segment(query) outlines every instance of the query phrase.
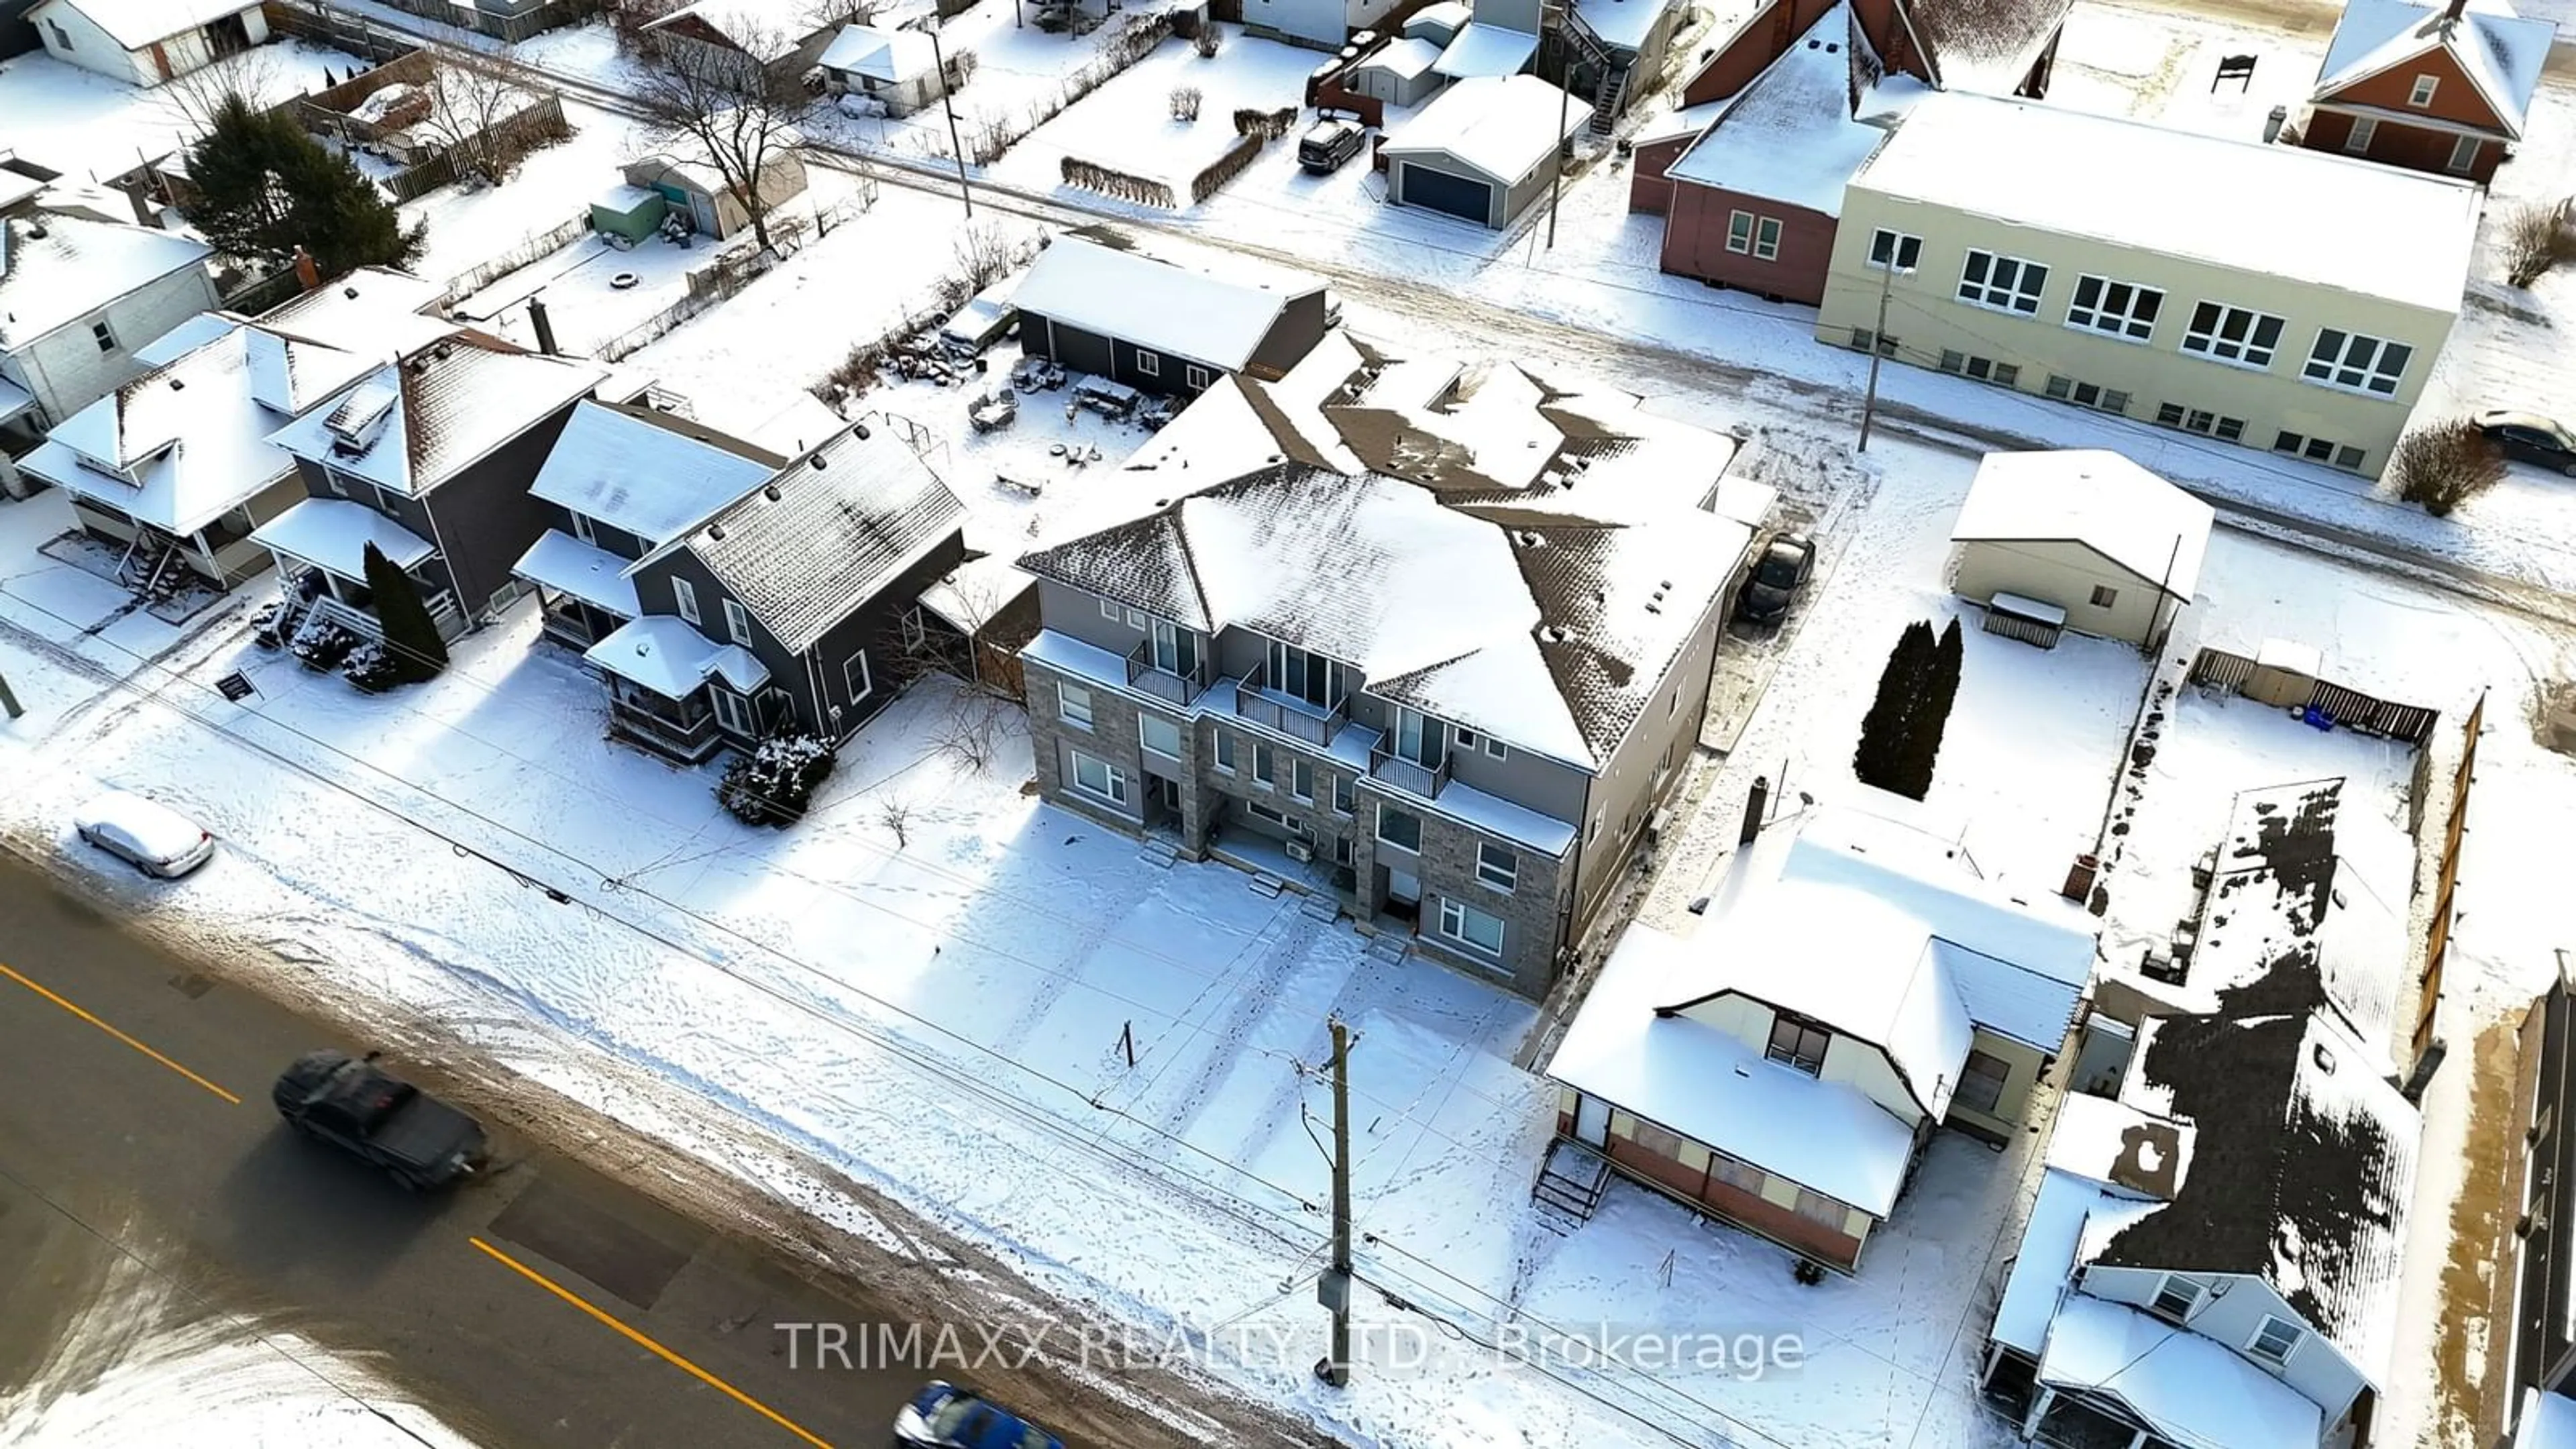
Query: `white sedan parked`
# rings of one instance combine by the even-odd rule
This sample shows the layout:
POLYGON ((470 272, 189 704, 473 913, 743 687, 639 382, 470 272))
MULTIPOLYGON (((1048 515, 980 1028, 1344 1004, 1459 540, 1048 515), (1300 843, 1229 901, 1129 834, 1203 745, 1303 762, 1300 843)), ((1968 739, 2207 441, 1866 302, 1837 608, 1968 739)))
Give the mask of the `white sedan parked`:
POLYGON ((203 865, 213 852, 214 840, 207 831, 164 805, 131 793, 114 790, 84 803, 75 816, 76 831, 86 841, 129 862, 148 874, 166 879, 178 879, 203 865))

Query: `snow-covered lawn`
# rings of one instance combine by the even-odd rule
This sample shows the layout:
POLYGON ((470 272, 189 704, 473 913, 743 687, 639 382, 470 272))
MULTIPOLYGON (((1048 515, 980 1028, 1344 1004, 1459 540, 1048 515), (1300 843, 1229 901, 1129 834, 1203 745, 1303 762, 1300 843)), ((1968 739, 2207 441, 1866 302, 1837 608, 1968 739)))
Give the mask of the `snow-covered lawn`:
POLYGON ((140 88, 71 65, 39 50, 0 62, 0 148, 74 177, 102 179, 129 171, 146 159, 156 159, 193 138, 199 128, 188 116, 181 100, 212 84, 239 84, 269 102, 322 88, 325 68, 342 77, 366 63, 353 56, 288 38, 227 59, 172 86, 140 88))
MULTIPOLYGON (((1024 139, 993 171, 997 180, 1043 192, 1061 183, 1061 163, 1067 156, 1129 174, 1168 182, 1186 210, 1191 179, 1236 141, 1232 116, 1237 109, 1267 111, 1302 107, 1303 85, 1319 59, 1315 52, 1236 34, 1213 59, 1199 56, 1189 41, 1173 39, 1024 139), (1171 95, 1184 87, 1202 92, 1197 121, 1174 120, 1171 95)), ((1265 148, 1294 150, 1294 136, 1265 148)))
POLYGON ((622 185, 621 165, 651 149, 635 123, 624 116, 566 98, 562 106, 573 136, 531 154, 511 179, 496 187, 445 186, 401 207, 404 218, 427 220, 428 231, 424 253, 411 264, 412 270, 437 281, 452 278, 576 216, 586 217, 590 199, 622 185))
POLYGON ((2329 37, 2326 31, 2294 35, 2279 30, 2230 27, 2193 16, 2137 10, 2095 1, 2076 5, 2069 14, 2046 98, 2050 105, 2096 114, 2124 116, 2174 129, 2258 142, 2271 109, 2282 105, 2294 116, 2312 91, 2329 37), (2215 80, 2221 59, 2252 55, 2257 62, 2249 82, 2215 80))

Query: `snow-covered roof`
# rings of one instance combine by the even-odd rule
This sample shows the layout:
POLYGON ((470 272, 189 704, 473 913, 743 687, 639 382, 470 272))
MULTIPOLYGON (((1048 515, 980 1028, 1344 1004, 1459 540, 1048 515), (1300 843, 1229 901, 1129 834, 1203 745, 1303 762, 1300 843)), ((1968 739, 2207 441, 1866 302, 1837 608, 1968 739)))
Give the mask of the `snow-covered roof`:
POLYGON ((1456 81, 1440 92, 1381 147, 1387 156, 1436 155, 1449 157, 1508 186, 1518 182, 1551 157, 1561 143, 1590 124, 1589 104, 1571 104, 1565 92, 1531 74, 1482 75, 1456 81))
POLYGON ((2060 30, 2073 0, 1910 0, 1901 10, 1900 28, 1910 23, 1912 34, 1930 54, 1941 89, 1999 96, 2012 95, 2060 30))
POLYGON ((96 499, 177 536, 186 537, 266 490, 293 471, 293 458, 267 441, 280 418, 255 398, 246 346, 253 330, 237 322, 194 350, 119 387, 53 428, 47 440, 20 462, 27 471, 80 496, 96 499), (133 482, 82 464, 82 458, 127 471, 133 482))
POLYGON ((915 30, 890 30, 856 24, 843 27, 816 62, 825 69, 845 72, 888 83, 900 83, 931 72, 937 65, 932 38, 915 30))
POLYGON ((333 407, 317 408, 275 433, 273 441, 295 455, 407 495, 422 495, 589 392, 607 375, 605 368, 584 361, 524 352, 476 332, 458 331, 379 366, 333 407))
POLYGON ((2192 1134, 2174 1121, 2113 1098, 2070 1092, 2061 1097, 2044 1152, 2046 1166, 2131 1195, 2168 1201, 2189 1172, 2192 1134))
POLYGON ((21 172, 7 165, 0 165, 0 211, 10 208, 45 190, 49 183, 44 179, 21 172))
POLYGON ((1740 93, 1702 137, 1666 170, 1667 178, 1768 199, 1834 217, 1840 216, 1845 186, 1859 166, 1889 134, 1885 126, 1852 120, 1849 103, 1850 58, 1843 48, 1849 28, 1846 8, 1838 4, 1740 93))
POLYGON ((2054 897, 2026 906, 1986 884, 1952 844, 1906 825, 1847 809, 1815 808, 1793 825, 1767 831, 1737 857, 1699 935, 1694 970, 1676 977, 1663 1008, 1681 1008, 1730 993, 1803 1015, 1883 1049, 1921 1108, 1936 1118, 1944 1113, 1977 1029, 2055 1053, 2091 974, 2095 950, 2090 917, 2054 897))
POLYGON ((1454 505, 1434 489, 1377 474, 1351 476, 1291 461, 1188 494, 1145 516, 1023 557, 1022 568, 1203 630, 1241 627, 1353 665, 1370 692, 1582 769, 1604 762, 1658 689, 1697 622, 1715 605, 1751 537, 1743 526, 1689 509, 1664 509, 1650 525, 1574 518, 1510 525, 1454 505))
POLYGON ((1728 108, 1732 98, 1722 98, 1663 112, 1642 122, 1632 137, 1633 145, 1640 147, 1676 139, 1699 136, 1728 108))
POLYGON ((678 540, 791 652, 803 653, 834 626, 871 602, 878 593, 960 527, 963 506, 936 474, 889 430, 855 425, 783 467, 772 481, 744 494, 678 540))
POLYGON ((1317 276, 1274 268, 1224 277, 1068 235, 1056 237, 1030 268, 1012 294, 1012 303, 1022 311, 1218 369, 1235 372, 1248 364, 1290 302, 1322 290, 1326 284, 1317 276))
POLYGON ((1656 23, 1668 9, 1668 0, 1574 0, 1574 13, 1577 20, 1606 46, 1635 52, 1643 45, 1656 23))
POLYGON ((0 218, 0 350, 19 348, 175 272, 202 267, 212 253, 204 243, 167 232, 131 225, 40 212, 36 215, 0 218))
POLYGON ((551 528, 534 543, 512 568, 515 575, 556 590, 624 618, 632 619, 642 612, 629 571, 632 561, 551 528))
POLYGON ((2523 1390, 2510 1449, 2576 1449, 2576 1399, 2532 1387, 2523 1390))
POLYGON ((1694 973, 1706 946, 1639 923, 1625 931, 1544 1071, 1548 1077, 1703 1144, 1882 1218, 1892 1210, 1912 1154, 1912 1135, 1897 1118, 1846 1082, 1828 1082, 1778 1062, 1707 1022, 1657 1012, 1672 996, 1673 980, 1694 973))
POLYGON ((686 698, 710 679, 720 677, 734 692, 747 694, 766 684, 770 676, 757 657, 739 645, 718 645, 675 616, 649 615, 633 618, 585 651, 584 660, 661 696, 674 700, 686 698))
POLYGON ((2483 195, 2473 184, 2319 151, 2221 138, 2018 100, 2000 100, 1951 91, 1923 96, 1889 139, 1853 176, 1851 190, 1935 206, 1996 221, 2383 299, 2448 315, 2458 310, 2483 195))
POLYGON ((5 421, 33 407, 35 400, 32 393, 4 378, 0 378, 0 421, 5 421))
POLYGON ((2100 1186, 2077 1175, 2051 1169, 2044 1171, 1990 1330, 1991 1340, 2037 1358, 2045 1347, 2051 1320, 2070 1278, 2078 1243, 2089 1212, 2101 1200, 2100 1186))
POLYGON ((2122 1305, 2080 1293, 2069 1293, 2052 1319, 2037 1372, 2041 1384, 2118 1398, 2161 1437, 2192 1449, 2316 1449, 2324 1428, 2318 1404, 2217 1341, 2122 1305))
POLYGON ((277 334, 381 356, 418 347, 454 329, 442 320, 428 314, 444 296, 442 285, 394 268, 371 266, 358 268, 326 284, 284 301, 256 318, 260 326, 277 334))
POLYGON ((1420 36, 1409 36, 1383 46, 1371 54, 1357 69, 1363 71, 1378 71, 1409 81, 1436 67, 1442 55, 1441 47, 1420 36))
POLYGON ((816 27, 803 7, 788 0, 695 0, 644 25, 643 30, 704 28, 766 64, 792 53, 816 27))
POLYGON ((678 537, 776 472, 785 459, 657 412, 623 408, 586 399, 576 404, 529 488, 531 495, 642 539, 649 550, 678 537))
POLYGON ((2186 602, 2193 596, 2215 515, 2212 507, 2118 453, 2097 449, 1991 452, 1984 456, 1952 529, 1951 542, 2073 542, 2085 546, 2134 577, 2186 602))
POLYGON ((219 312, 208 311, 197 313, 151 341, 133 349, 131 355, 137 363, 147 367, 163 366, 231 332, 241 324, 239 318, 219 312))
POLYGON ((2386 1052, 2365 1046, 2313 1002, 2286 1010, 2251 998, 2221 1014, 2149 1017, 2142 1024, 2120 1100, 2190 1128, 2189 1163, 2171 1202, 2088 1227, 2078 1257, 2098 1264, 2200 1274, 2238 1274, 2260 1279, 2375 1386, 2387 1387, 2421 1128, 2416 1112, 2382 1074, 2386 1052))
POLYGON ((310 563, 345 578, 364 578, 363 549, 371 543, 399 568, 409 568, 433 555, 433 546, 394 521, 361 504, 344 500, 306 498, 253 532, 251 540, 276 553, 310 563))
POLYGON ((1436 0, 1433 4, 1426 6, 1406 18, 1403 31, 1409 38, 1424 30, 1434 30, 1452 34, 1472 22, 1472 8, 1462 0, 1436 0))
POLYGON ((1521 72, 1537 51, 1536 34, 1489 23, 1472 21, 1458 29, 1434 65, 1439 74, 1457 79, 1507 77, 1521 72))
POLYGON ((2314 95, 2321 102, 2342 90, 2437 49, 2448 52, 2511 137, 2519 140, 2557 29, 2551 22, 2520 17, 2504 0, 2472 0, 2457 23, 2446 18, 2446 6, 2414 3, 2410 0, 2348 0, 2321 68, 2314 95))
POLYGON ((127 51, 144 50, 156 42, 200 27, 229 15, 259 8, 255 0, 46 0, 28 12, 29 22, 35 22, 51 5, 60 5, 83 16, 127 51))

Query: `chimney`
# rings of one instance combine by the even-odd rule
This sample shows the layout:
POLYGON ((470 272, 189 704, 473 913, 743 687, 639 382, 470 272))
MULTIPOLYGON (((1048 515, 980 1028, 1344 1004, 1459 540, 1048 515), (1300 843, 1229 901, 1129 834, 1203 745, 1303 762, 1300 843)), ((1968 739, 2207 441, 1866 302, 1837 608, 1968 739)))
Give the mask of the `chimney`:
POLYGON ((2080 903, 2086 901, 2091 895, 2098 873, 2100 862, 2095 854, 2086 853, 2077 855, 2071 866, 2060 893, 2065 899, 2080 903))
POLYGON ((2446 24, 2455 23, 2463 18, 2465 7, 2465 0, 2448 0, 2443 17, 2446 24))
POLYGON ((294 250, 292 264, 301 289, 308 292, 317 289, 321 283, 317 263, 300 244, 294 250))
POLYGON ((1747 804, 1739 835, 1739 846, 1748 845, 1756 839, 1762 829, 1769 790, 1767 777, 1758 775, 1749 790, 1747 804))
POLYGON ((539 351, 546 355, 556 355, 558 350, 556 341, 545 305, 539 297, 531 296, 527 303, 529 320, 536 337, 539 351))

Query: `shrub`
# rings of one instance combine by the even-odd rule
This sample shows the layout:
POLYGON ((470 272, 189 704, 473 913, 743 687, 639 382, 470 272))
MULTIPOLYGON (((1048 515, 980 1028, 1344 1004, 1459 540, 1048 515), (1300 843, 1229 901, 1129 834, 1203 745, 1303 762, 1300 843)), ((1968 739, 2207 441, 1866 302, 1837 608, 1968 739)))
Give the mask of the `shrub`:
POLYGON ((2466 417, 2441 420, 2406 435, 2394 449, 2386 473, 2401 500, 2423 504, 2429 514, 2441 518, 2503 478, 2506 464, 2501 450, 2466 417))
POLYGON ((360 690, 371 693, 380 692, 402 682, 402 672, 392 651, 382 644, 367 641, 358 645, 348 653, 342 667, 343 676, 360 690))
POLYGON ((322 672, 338 667, 359 642, 357 635, 312 613, 298 628, 289 643, 289 649, 309 669, 322 672))
POLYGON ((1166 208, 1177 208, 1177 203, 1169 185, 1159 180, 1135 176, 1068 155, 1061 160, 1060 172, 1065 184, 1094 191, 1117 199, 1166 208))
POLYGON ((1184 123, 1194 123, 1199 116, 1203 95, 1200 88, 1188 86, 1174 87, 1169 95, 1170 114, 1173 120, 1184 123))
POLYGON ((2557 266, 2576 261, 2576 227, 2570 224, 2568 202, 2551 205, 2527 202, 2514 210, 2505 227, 2504 252, 2509 286, 2527 288, 2557 266))
POLYGON ((281 647, 285 641, 281 628, 286 614, 284 601, 274 601, 258 609, 252 616, 252 638, 260 648, 275 649, 281 647))
POLYGON ((1215 58, 1219 53, 1223 38, 1221 27, 1214 20, 1198 27, 1192 41, 1196 52, 1201 58, 1215 58))
POLYGON ((1263 148, 1263 139, 1258 135, 1239 135, 1224 154, 1197 175, 1191 183, 1191 200, 1194 205, 1205 201, 1249 166, 1263 148))
POLYGON ((1253 108, 1239 108, 1232 114, 1234 128, 1239 135, 1257 136, 1266 141, 1283 138, 1294 128, 1302 112, 1296 107, 1284 107, 1277 110, 1266 112, 1253 108))
POLYGON ((788 730, 761 741, 751 752, 734 758, 716 789, 721 806, 745 824, 782 827, 804 817, 814 793, 831 772, 836 760, 833 747, 817 736, 788 730))

